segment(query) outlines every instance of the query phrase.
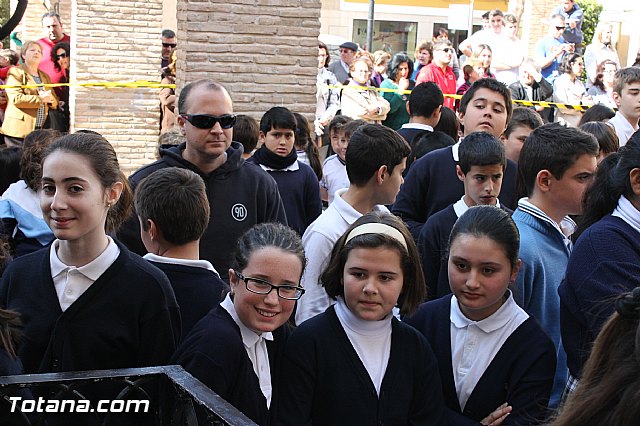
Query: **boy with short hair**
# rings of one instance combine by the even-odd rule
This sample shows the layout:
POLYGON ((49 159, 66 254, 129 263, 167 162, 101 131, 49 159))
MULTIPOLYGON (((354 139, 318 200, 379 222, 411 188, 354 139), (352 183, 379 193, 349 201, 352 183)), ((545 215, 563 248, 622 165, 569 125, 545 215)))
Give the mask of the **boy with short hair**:
POLYGON ((233 135, 235 140, 243 145, 243 150, 242 158, 246 159, 250 158, 254 150, 256 149, 259 137, 259 127, 256 119, 248 115, 238 114, 236 117, 236 121, 233 127, 234 131, 233 135))
POLYGON ((640 119, 640 68, 636 67, 628 67, 617 71, 614 78, 613 92, 612 96, 618 108, 615 116, 609 120, 609 124, 613 126, 619 139, 619 143, 620 147, 624 146, 630 138, 633 133, 639 129, 638 123, 640 119))
POLYGON ((412 89, 407 106, 407 110, 410 115, 409 122, 403 125, 397 132, 411 145, 413 140, 418 140, 420 136, 426 132, 433 132, 435 127, 440 119, 440 114, 444 101, 444 97, 441 89, 434 82, 425 82, 417 85, 412 89))
POLYGON ((332 302, 319 281, 320 275, 327 263, 335 243, 353 222, 363 215, 372 211, 389 212, 384 205, 392 204, 403 181, 402 176, 410 150, 407 142, 394 131, 384 126, 376 124, 365 124, 352 133, 346 155, 346 167, 350 183, 349 188, 336 191, 334 202, 307 228, 302 238, 303 243, 308 260, 301 282, 306 291, 298 302, 296 314, 296 325, 324 311, 332 302))
POLYGON ((259 140, 261 145, 247 161, 258 165, 272 176, 276 182, 286 213, 288 225, 302 236, 307 227, 319 216, 322 210, 322 206, 317 178, 310 166, 297 160, 297 152, 295 148, 295 135, 297 127, 297 122, 294 114, 285 107, 273 107, 264 114, 260 121, 259 140))
MULTIPOLYGON (((393 213, 399 216, 405 221, 416 241, 425 222, 431 215, 458 201, 464 193, 464 184, 457 178, 456 167, 458 160, 459 143, 452 146, 433 151, 413 163, 392 209, 393 213)), ((503 133, 509 121, 513 109, 510 92, 505 85, 491 78, 485 78, 475 82, 463 96, 461 100, 459 113, 465 136, 477 131, 485 131, 498 137, 503 133)), ((510 208, 515 208, 516 163, 507 161, 500 198, 502 203, 510 208)))
POLYGON ((578 129, 553 123, 543 125, 532 132, 523 146, 518 164, 519 188, 523 189, 528 197, 520 199, 513 217, 520 233, 520 257, 523 263, 513 288, 514 299, 526 312, 537 320, 554 342, 558 351, 558 364, 549 406, 554 407, 558 405, 568 378, 566 358, 561 342, 560 325, 560 303, 558 288, 564 276, 572 246, 570 237, 577 225, 568 215, 581 215, 583 194, 593 179, 599 147, 595 137, 578 129))
POLYGON ((213 308, 219 304, 223 292, 228 286, 221 280, 218 273, 209 261, 200 259, 199 247, 200 239, 209 223, 210 209, 203 180, 195 173, 187 169, 173 167, 158 170, 143 179, 136 189, 134 203, 140 226, 140 232, 143 243, 148 252, 144 257, 148 261, 163 271, 168 277, 180 307, 182 322, 182 336, 186 336, 193 326, 213 308))
POLYGON ((342 124, 331 127, 331 146, 334 153, 323 162, 322 171, 322 178, 320 182, 321 199, 329 204, 333 201, 336 190, 349 188, 349 179, 347 175, 345 158, 350 136, 357 128, 367 123, 360 119, 356 120, 350 119, 342 124))
POLYGON ((504 209, 512 214, 511 210, 504 208, 498 200, 507 161, 503 144, 498 138, 486 132, 474 132, 464 138, 459 145, 459 162, 456 166, 457 177, 464 184, 464 195, 456 202, 431 216, 422 228, 418 240, 418 247, 421 255, 424 274, 429 290, 429 299, 439 298, 451 293, 448 277, 448 269, 447 248, 451 231, 457 219, 471 207, 478 205, 493 205, 504 209))
POLYGON ((521 149, 526 139, 533 130, 544 124, 539 114, 533 110, 525 107, 517 107, 513 109, 513 114, 505 131, 500 138, 505 145, 505 149, 507 158, 517 163, 519 159, 521 149))

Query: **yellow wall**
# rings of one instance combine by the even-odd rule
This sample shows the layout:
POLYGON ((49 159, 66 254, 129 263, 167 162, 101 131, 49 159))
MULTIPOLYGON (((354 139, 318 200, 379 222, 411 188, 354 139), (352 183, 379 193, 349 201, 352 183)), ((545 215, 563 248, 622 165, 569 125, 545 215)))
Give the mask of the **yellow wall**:
MULTIPOLYGON (((440 0, 375 0, 375 4, 380 4, 400 6, 426 7, 441 8, 448 8, 448 4, 470 4, 469 0, 450 0, 446 1, 440 0)), ((509 0, 474 0, 474 10, 484 10, 499 9, 505 12, 508 8, 509 0)), ((343 0, 347 3, 360 3, 369 4, 369 0, 343 0)))

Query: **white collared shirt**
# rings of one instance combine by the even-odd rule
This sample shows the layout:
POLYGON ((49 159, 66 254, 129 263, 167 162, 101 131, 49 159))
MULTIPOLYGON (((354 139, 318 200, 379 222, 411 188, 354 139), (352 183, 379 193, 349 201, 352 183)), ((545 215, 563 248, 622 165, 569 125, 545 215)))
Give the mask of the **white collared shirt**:
POLYGON ((617 111, 615 116, 608 121, 609 125, 613 126, 614 129, 619 139, 619 143, 620 147, 624 146, 628 141, 633 134, 638 130, 638 125, 637 123, 634 125, 628 121, 624 115, 619 111, 617 111))
POLYGON ((464 410, 469 397, 472 393, 478 382, 501 348, 510 335, 525 321, 529 318, 529 315, 516 304, 510 291, 508 290, 508 297, 504 304, 492 315, 480 321, 474 321, 467 318, 461 311, 456 297, 452 295, 450 309, 450 321, 452 368, 456 390, 461 409, 464 410))
POLYGON ((293 163, 286 167, 281 169, 275 169, 267 166, 263 164, 259 164, 259 165, 263 170, 268 171, 295 171, 299 170, 299 165, 298 160, 297 160, 293 162, 293 163))
POLYGON ((220 275, 210 262, 206 260, 182 259, 165 257, 151 253, 147 253, 142 257, 145 259, 152 262, 162 263, 166 264, 183 265, 191 267, 203 268, 213 272, 220 278, 220 275))
POLYGON ((413 123, 409 122, 402 125, 401 129, 410 129, 427 130, 433 132, 434 130, 430 125, 419 123, 413 123))
POLYGON ((63 263, 59 258, 57 254, 57 250, 59 245, 59 240, 55 239, 50 248, 50 267, 53 281, 62 312, 66 311, 116 260, 120 253, 120 250, 111 237, 107 236, 109 242, 107 248, 96 258, 82 267, 69 266, 63 263))
MULTIPOLYGON (((455 203, 454 203, 453 207, 457 217, 461 217, 471 206, 468 206, 464 200, 465 195, 463 195, 460 200, 455 203)), ((496 203, 495 207, 500 208, 500 203, 498 199, 496 199, 496 203)))
POLYGON ((261 390, 267 402, 267 408, 271 403, 272 389, 270 367, 268 353, 265 339, 273 342, 273 334, 269 332, 259 334, 245 326, 238 316, 230 294, 229 293, 219 305, 227 311, 239 328, 241 333, 243 343, 248 356, 252 363, 254 372, 258 378, 261 390))

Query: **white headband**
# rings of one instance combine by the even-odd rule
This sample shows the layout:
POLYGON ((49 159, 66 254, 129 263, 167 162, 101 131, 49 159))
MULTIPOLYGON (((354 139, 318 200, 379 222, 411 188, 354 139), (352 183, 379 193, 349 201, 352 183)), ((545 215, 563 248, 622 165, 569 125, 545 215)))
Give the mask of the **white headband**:
POLYGON ((381 223, 366 223, 355 228, 349 233, 345 241, 345 244, 355 237, 360 235, 367 234, 382 234, 387 235, 395 239, 408 251, 407 243, 402 233, 398 230, 392 226, 381 223))

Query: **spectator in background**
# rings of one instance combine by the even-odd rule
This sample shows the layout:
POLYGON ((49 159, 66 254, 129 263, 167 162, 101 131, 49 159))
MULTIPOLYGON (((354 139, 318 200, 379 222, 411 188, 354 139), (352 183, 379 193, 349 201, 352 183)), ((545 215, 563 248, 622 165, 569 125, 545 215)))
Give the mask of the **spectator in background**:
MULTIPOLYGON (((456 90, 456 80, 452 69, 449 65, 455 53, 450 41, 447 38, 436 42, 433 47, 433 59, 431 63, 422 68, 416 80, 416 85, 424 82, 431 81, 437 84, 444 94, 455 94, 456 90)), ((454 99, 449 97, 445 99, 444 105, 450 108, 454 108, 454 99)))
POLYGON ((434 127, 434 131, 438 131, 444 133, 452 138, 456 142, 458 142, 461 136, 460 123, 456 114, 453 110, 447 107, 442 107, 440 111, 440 118, 438 122, 434 127))
POLYGON ((342 91, 341 100, 342 114, 350 117, 354 119, 361 119, 371 123, 375 123, 380 124, 386 117, 390 109, 389 102, 383 98, 380 93, 366 88, 369 84, 369 80, 373 69, 373 65, 368 55, 363 55, 357 57, 351 62, 350 69, 351 78, 348 83, 342 91), (359 87, 365 87, 363 90, 359 87))
POLYGON ((372 75, 370 81, 371 85, 375 87, 379 87, 383 80, 387 79, 387 66, 392 56, 387 52, 380 50, 373 52, 373 62, 374 66, 372 75))
POLYGON ((618 54, 613 43, 613 25, 609 22, 599 22, 594 33, 591 44, 586 47, 584 57, 585 65, 587 76, 587 88, 594 84, 598 73, 597 66, 606 60, 613 61, 616 65, 616 69, 620 68, 620 63, 618 54))
POLYGON ((601 104, 597 104, 590 107, 582 116, 577 126, 580 126, 585 123, 593 121, 598 121, 607 122, 617 114, 610 108, 601 104))
POLYGON ((565 21, 565 28, 563 31, 564 40, 568 43, 574 44, 580 54, 582 50, 583 35, 582 31, 583 11, 575 0, 561 0, 559 5, 551 12, 551 19, 554 15, 559 14, 563 16, 565 21))
POLYGON ((174 31, 170 29, 164 29, 161 36, 162 38, 161 64, 161 68, 166 68, 169 64, 171 59, 171 55, 177 45, 176 35, 174 31))
POLYGON ((346 84, 346 82, 349 78, 350 67, 358 50, 357 44, 352 42, 344 42, 339 46, 340 60, 330 64, 328 68, 336 77, 337 81, 342 84, 346 84))
MULTIPOLYGON (((175 126, 175 107, 176 97, 174 88, 166 87, 160 90, 159 95, 161 114, 162 119, 160 132, 161 134, 166 132, 175 126)), ((163 76, 161 84, 175 84, 176 78, 176 50, 173 50, 170 56, 171 58, 170 63, 163 70, 163 76)))
POLYGON ((505 26, 502 32, 504 37, 498 39, 493 47, 493 67, 495 74, 495 78, 508 86, 516 82, 518 78, 519 67, 523 60, 526 52, 526 47, 517 36, 518 26, 517 18, 511 14, 504 15, 505 26))
MULTIPOLYGON (((421 69, 432 61, 432 43, 423 39, 417 46, 415 50, 414 57, 414 67, 413 72, 410 79, 415 81, 421 69)), ((442 27, 440 30, 444 30, 446 32, 442 27)))
POLYGON ((594 103, 598 104, 602 104, 610 108, 616 108, 616 105, 613 99, 613 83, 615 74, 619 68, 617 64, 612 60, 607 59, 596 66, 596 75, 592 85, 587 92, 593 99, 594 103))
POLYGON ((241 114, 236 115, 236 122, 233 128, 233 139, 243 145, 243 151, 242 158, 247 159, 251 157, 258 144, 259 134, 259 126, 257 120, 250 116, 241 114))
POLYGON ((489 12, 490 25, 490 29, 484 29, 477 32, 459 44, 459 50, 464 53, 469 58, 476 46, 489 44, 493 49, 495 45, 499 44, 503 37, 504 17, 503 12, 497 9, 496 9, 489 12))
POLYGON ((328 86, 337 86, 338 82, 335 75, 328 68, 330 61, 330 56, 328 47, 323 42, 319 42, 318 49, 318 71, 316 85, 316 108, 314 126, 314 131, 318 139, 318 145, 321 145, 321 137, 325 134, 324 129, 331 121, 340 107, 339 90, 328 86))
POLYGON ((54 12, 48 12, 42 16, 42 25, 45 36, 37 41, 40 45, 42 49, 42 60, 39 65, 39 69, 47 74, 52 83, 59 83, 64 76, 65 78, 65 72, 61 70, 57 70, 55 66, 56 61, 52 59, 51 52, 55 44, 63 41, 67 43, 71 44, 71 38, 64 33, 63 27, 59 15, 54 12))
POLYGON ((413 63, 405 53, 396 53, 388 65, 387 77, 382 83, 380 87, 386 89, 398 90, 395 92, 383 92, 382 95, 390 104, 390 110, 382 124, 395 130, 399 129, 405 124, 409 122, 409 113, 407 107, 409 96, 410 95, 402 92, 413 89, 415 82, 408 77, 412 74, 413 63))
MULTIPOLYGON (((453 70, 456 79, 460 78, 459 77, 460 68, 457 54, 454 51, 451 61, 449 65, 453 70)), ((432 44, 439 40, 449 40, 448 33, 448 29, 440 27, 437 32, 434 36, 432 44)))
MULTIPOLYGON (((527 59, 521 65, 519 69, 519 81, 510 85, 509 88, 514 100, 541 101, 551 101, 553 93, 553 86, 541 75, 539 66, 532 60, 527 59)), ((537 111, 545 122, 549 122, 553 121, 553 109, 537 105, 532 108, 537 111)))
MULTIPOLYGON (((58 108, 49 111, 49 115, 51 122, 50 128, 64 132, 68 132, 70 123, 69 96, 69 86, 52 87, 59 100, 58 108)), ((69 83, 70 53, 70 47, 69 43, 63 41, 56 44, 51 51, 51 60, 54 61, 54 67, 57 72, 63 71, 63 76, 59 82, 62 83, 69 83)))
POLYGON ((549 34, 538 41, 535 48, 535 59, 537 63, 541 68, 542 75, 551 85, 559 73, 558 69, 565 54, 566 53, 573 53, 575 49, 575 45, 568 42, 563 38, 565 23, 565 19, 562 14, 555 14, 551 16, 549 23, 550 23, 549 34))
MULTIPOLYGON (((560 69, 561 74, 554 82, 553 98, 554 102, 572 105, 591 105, 593 102, 591 98, 587 93, 584 85, 580 79, 584 69, 584 64, 582 56, 576 53, 572 53, 564 56, 560 69)), ((582 112, 579 110, 559 108, 557 112, 556 119, 561 122, 571 126, 576 127, 580 119, 582 112)))

